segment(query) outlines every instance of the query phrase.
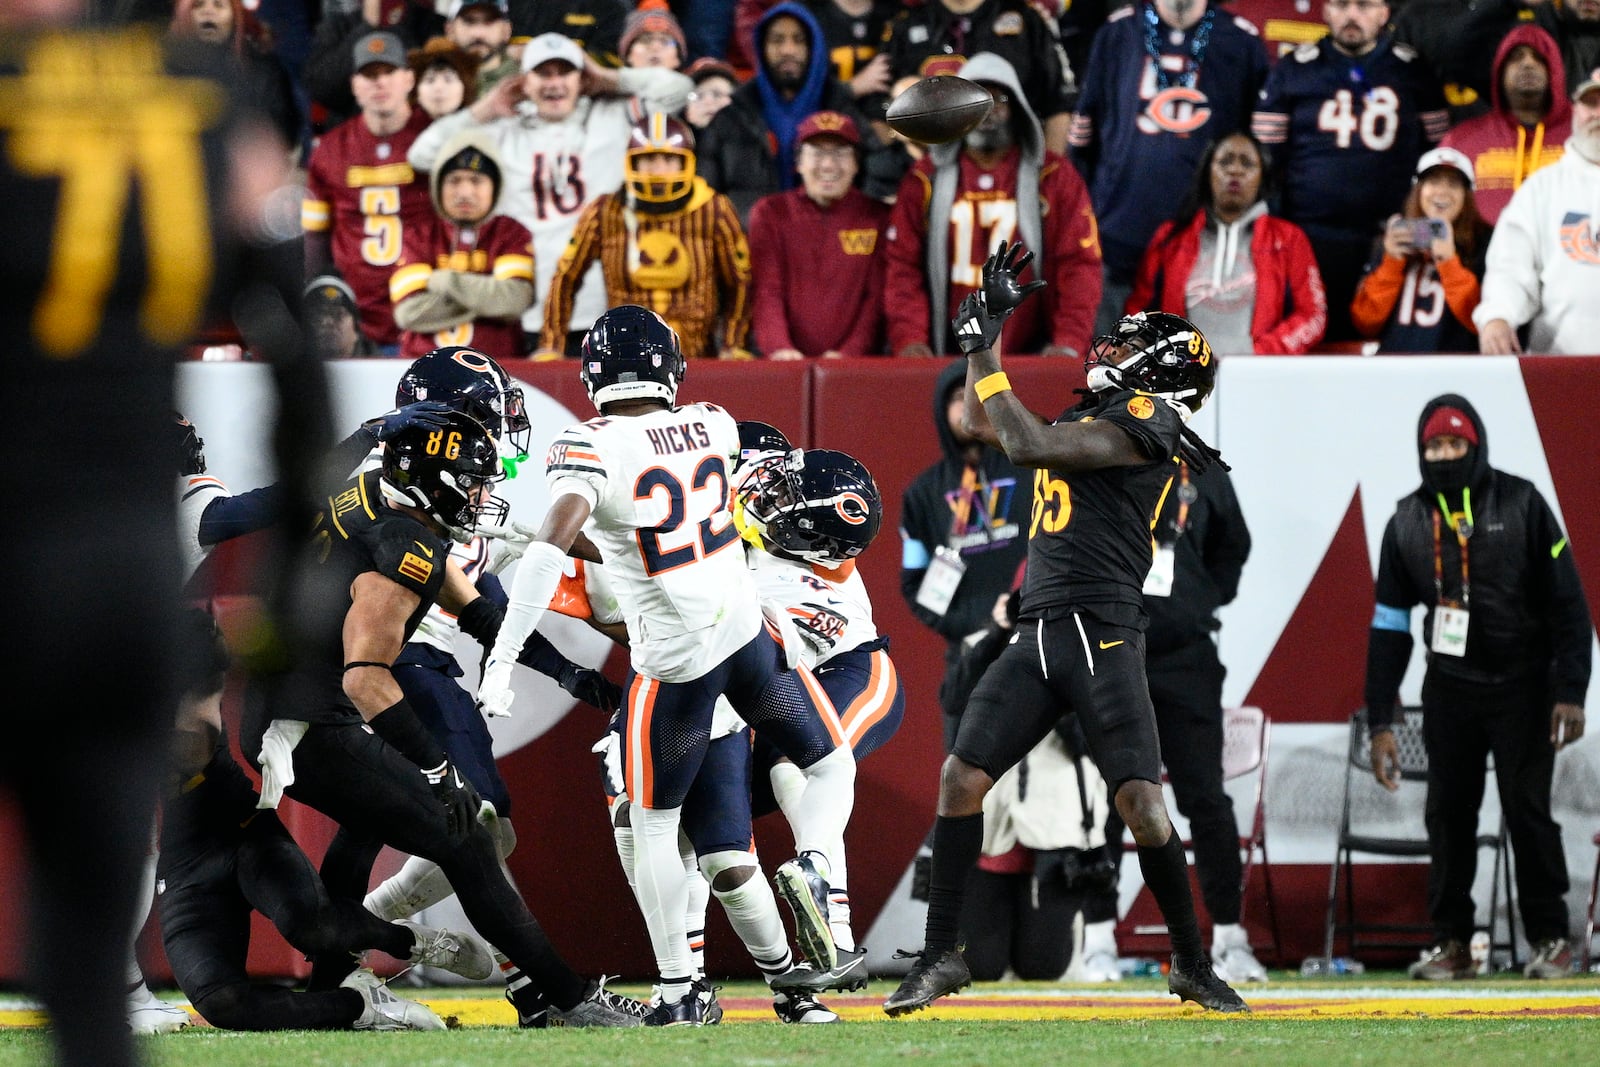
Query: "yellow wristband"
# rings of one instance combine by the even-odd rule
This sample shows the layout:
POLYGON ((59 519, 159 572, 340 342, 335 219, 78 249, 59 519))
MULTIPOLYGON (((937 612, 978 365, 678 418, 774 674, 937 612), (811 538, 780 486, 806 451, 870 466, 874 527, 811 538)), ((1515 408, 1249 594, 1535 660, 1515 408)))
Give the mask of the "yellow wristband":
POLYGON ((985 402, 998 393, 1011 390, 1012 386, 1005 372, 996 372, 977 381, 974 385, 974 390, 980 403, 985 402))

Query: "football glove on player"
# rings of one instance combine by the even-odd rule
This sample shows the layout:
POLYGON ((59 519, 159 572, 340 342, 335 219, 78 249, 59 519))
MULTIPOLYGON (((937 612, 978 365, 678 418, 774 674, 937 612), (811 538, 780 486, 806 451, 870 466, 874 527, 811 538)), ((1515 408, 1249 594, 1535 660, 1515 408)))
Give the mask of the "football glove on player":
POLYGON ((404 430, 415 427, 442 428, 449 424, 450 406, 442 402, 430 401, 418 401, 368 421, 365 426, 374 433, 379 442, 387 441, 404 430))
POLYGON ((620 707, 622 688, 597 670, 583 667, 569 662, 556 673, 556 680, 564 690, 577 699, 607 713, 614 712, 620 707))
POLYGON ((478 818, 482 805, 482 801, 473 786, 449 760, 434 768, 421 770, 434 794, 444 807, 447 821, 447 831, 451 837, 465 836, 478 818))
POLYGON ((1035 258, 1032 252, 1023 250, 1022 245, 1003 242, 985 262, 981 273, 982 285, 979 293, 970 295, 961 306, 954 324, 958 344, 964 354, 970 355, 985 348, 993 349, 998 345, 1004 324, 1014 311, 1034 292, 1045 287, 1045 281, 1037 280, 1024 284, 1019 281, 1020 275, 1035 258), (972 299, 982 294, 976 302, 972 299))
POLYGON ((478 692, 478 707, 485 717, 510 717, 514 695, 510 684, 514 662, 497 660, 491 656, 484 666, 478 692))
POLYGON ((988 339, 991 333, 998 340, 1000 326, 995 324, 985 308, 983 294, 976 291, 967 296, 960 305, 952 324, 956 341, 963 355, 968 356, 993 347, 994 342, 988 339))

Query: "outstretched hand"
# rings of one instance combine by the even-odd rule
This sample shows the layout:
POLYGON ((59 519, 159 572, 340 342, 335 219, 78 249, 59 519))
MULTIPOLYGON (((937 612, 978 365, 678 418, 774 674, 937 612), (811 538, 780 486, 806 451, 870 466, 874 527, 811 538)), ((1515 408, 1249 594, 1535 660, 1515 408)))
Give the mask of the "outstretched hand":
POLYGON ((1020 243, 1007 244, 1003 240, 998 248, 984 263, 981 274, 985 305, 990 315, 1002 322, 1034 292, 1047 286, 1043 280, 1037 280, 1023 284, 1019 282, 1020 276, 1034 259, 1034 253, 1023 249, 1020 243))
POLYGON ((388 441, 402 431, 416 427, 443 428, 449 424, 450 405, 435 401, 418 401, 368 421, 367 425, 376 435, 379 442, 388 441))
POLYGON ((994 347, 990 339, 991 330, 997 340, 1001 328, 992 320, 987 311, 982 292, 974 291, 966 296, 960 305, 952 324, 955 339, 963 354, 969 356, 994 347))

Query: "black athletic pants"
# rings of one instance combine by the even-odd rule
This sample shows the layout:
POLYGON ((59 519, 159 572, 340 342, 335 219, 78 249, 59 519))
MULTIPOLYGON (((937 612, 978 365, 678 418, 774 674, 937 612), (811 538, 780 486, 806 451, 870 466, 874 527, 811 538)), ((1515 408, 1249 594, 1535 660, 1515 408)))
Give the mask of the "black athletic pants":
POLYGON ((963 955, 975 980, 999 981, 1009 968, 1022 980, 1053 981, 1063 976, 1071 959, 1074 914, 1079 910, 1083 895, 1069 891, 1062 877, 1038 879, 1031 872, 1004 874, 974 868, 968 877, 959 926, 965 943, 963 955))
POLYGON ((1475 927, 1475 908, 1471 895, 1478 862, 1477 830, 1487 771, 1486 758, 1492 751, 1498 791, 1514 856, 1518 901, 1528 941, 1568 937, 1568 915, 1564 899, 1569 883, 1560 827, 1551 816, 1551 789, 1555 752, 1549 738, 1551 701, 1542 684, 1506 691, 1494 691, 1447 681, 1430 670, 1425 676, 1422 697, 1429 770, 1426 818, 1431 856, 1429 883, 1430 911, 1438 939, 1468 941, 1475 927))
POLYGON ((1238 828, 1232 801, 1224 789, 1222 769, 1223 733, 1221 694, 1226 671, 1210 638, 1203 638, 1177 650, 1147 655, 1146 669, 1163 759, 1179 812, 1189 821, 1194 853, 1194 864, 1205 906, 1214 924, 1234 924, 1240 922, 1242 865, 1238 828))
POLYGON ((165 850, 161 860, 162 893, 158 896, 165 952, 176 979, 196 1009, 212 1026, 231 1030, 347 1029, 363 1011, 363 1001, 356 991, 296 992, 276 985, 251 981, 246 970, 252 910, 263 913, 291 945, 305 954, 349 954, 373 947, 404 959, 413 937, 407 929, 380 920, 355 903, 330 900, 315 869, 272 811, 256 814, 234 840, 199 842, 203 846, 180 854, 165 850))
POLYGON ((374 840, 438 863, 451 885, 467 917, 477 931, 521 969, 557 1008, 569 1009, 584 997, 588 984, 563 961, 517 891, 502 872, 496 841, 475 819, 465 835, 453 836, 447 830, 445 809, 428 786, 418 768, 362 725, 312 725, 294 751, 295 783, 286 790, 291 797, 326 814, 358 839, 374 840))

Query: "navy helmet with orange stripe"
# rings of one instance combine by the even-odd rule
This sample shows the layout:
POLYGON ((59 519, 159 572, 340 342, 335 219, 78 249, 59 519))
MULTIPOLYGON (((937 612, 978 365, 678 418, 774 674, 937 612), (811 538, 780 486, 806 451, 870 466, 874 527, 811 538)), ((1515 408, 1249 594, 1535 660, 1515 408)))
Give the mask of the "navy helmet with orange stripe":
POLYGON ((402 375, 397 385, 395 403, 397 409, 424 400, 441 402, 472 417, 519 456, 527 455, 531 434, 531 424, 526 411, 524 393, 507 371, 492 357, 476 349, 464 346, 439 347, 414 360, 402 375))
POLYGON ((791 451, 763 483, 746 508, 760 527, 765 546, 776 555, 834 568, 860 555, 871 544, 881 528, 883 513, 881 495, 871 474, 859 461, 843 452, 825 449, 791 451))
POLYGON ((660 112, 652 112, 633 125, 625 154, 624 173, 628 194, 633 206, 648 213, 666 213, 680 209, 687 204, 694 190, 696 169, 695 142, 691 127, 681 120, 660 112), (645 169, 644 161, 651 158, 669 160, 667 167, 645 169))

